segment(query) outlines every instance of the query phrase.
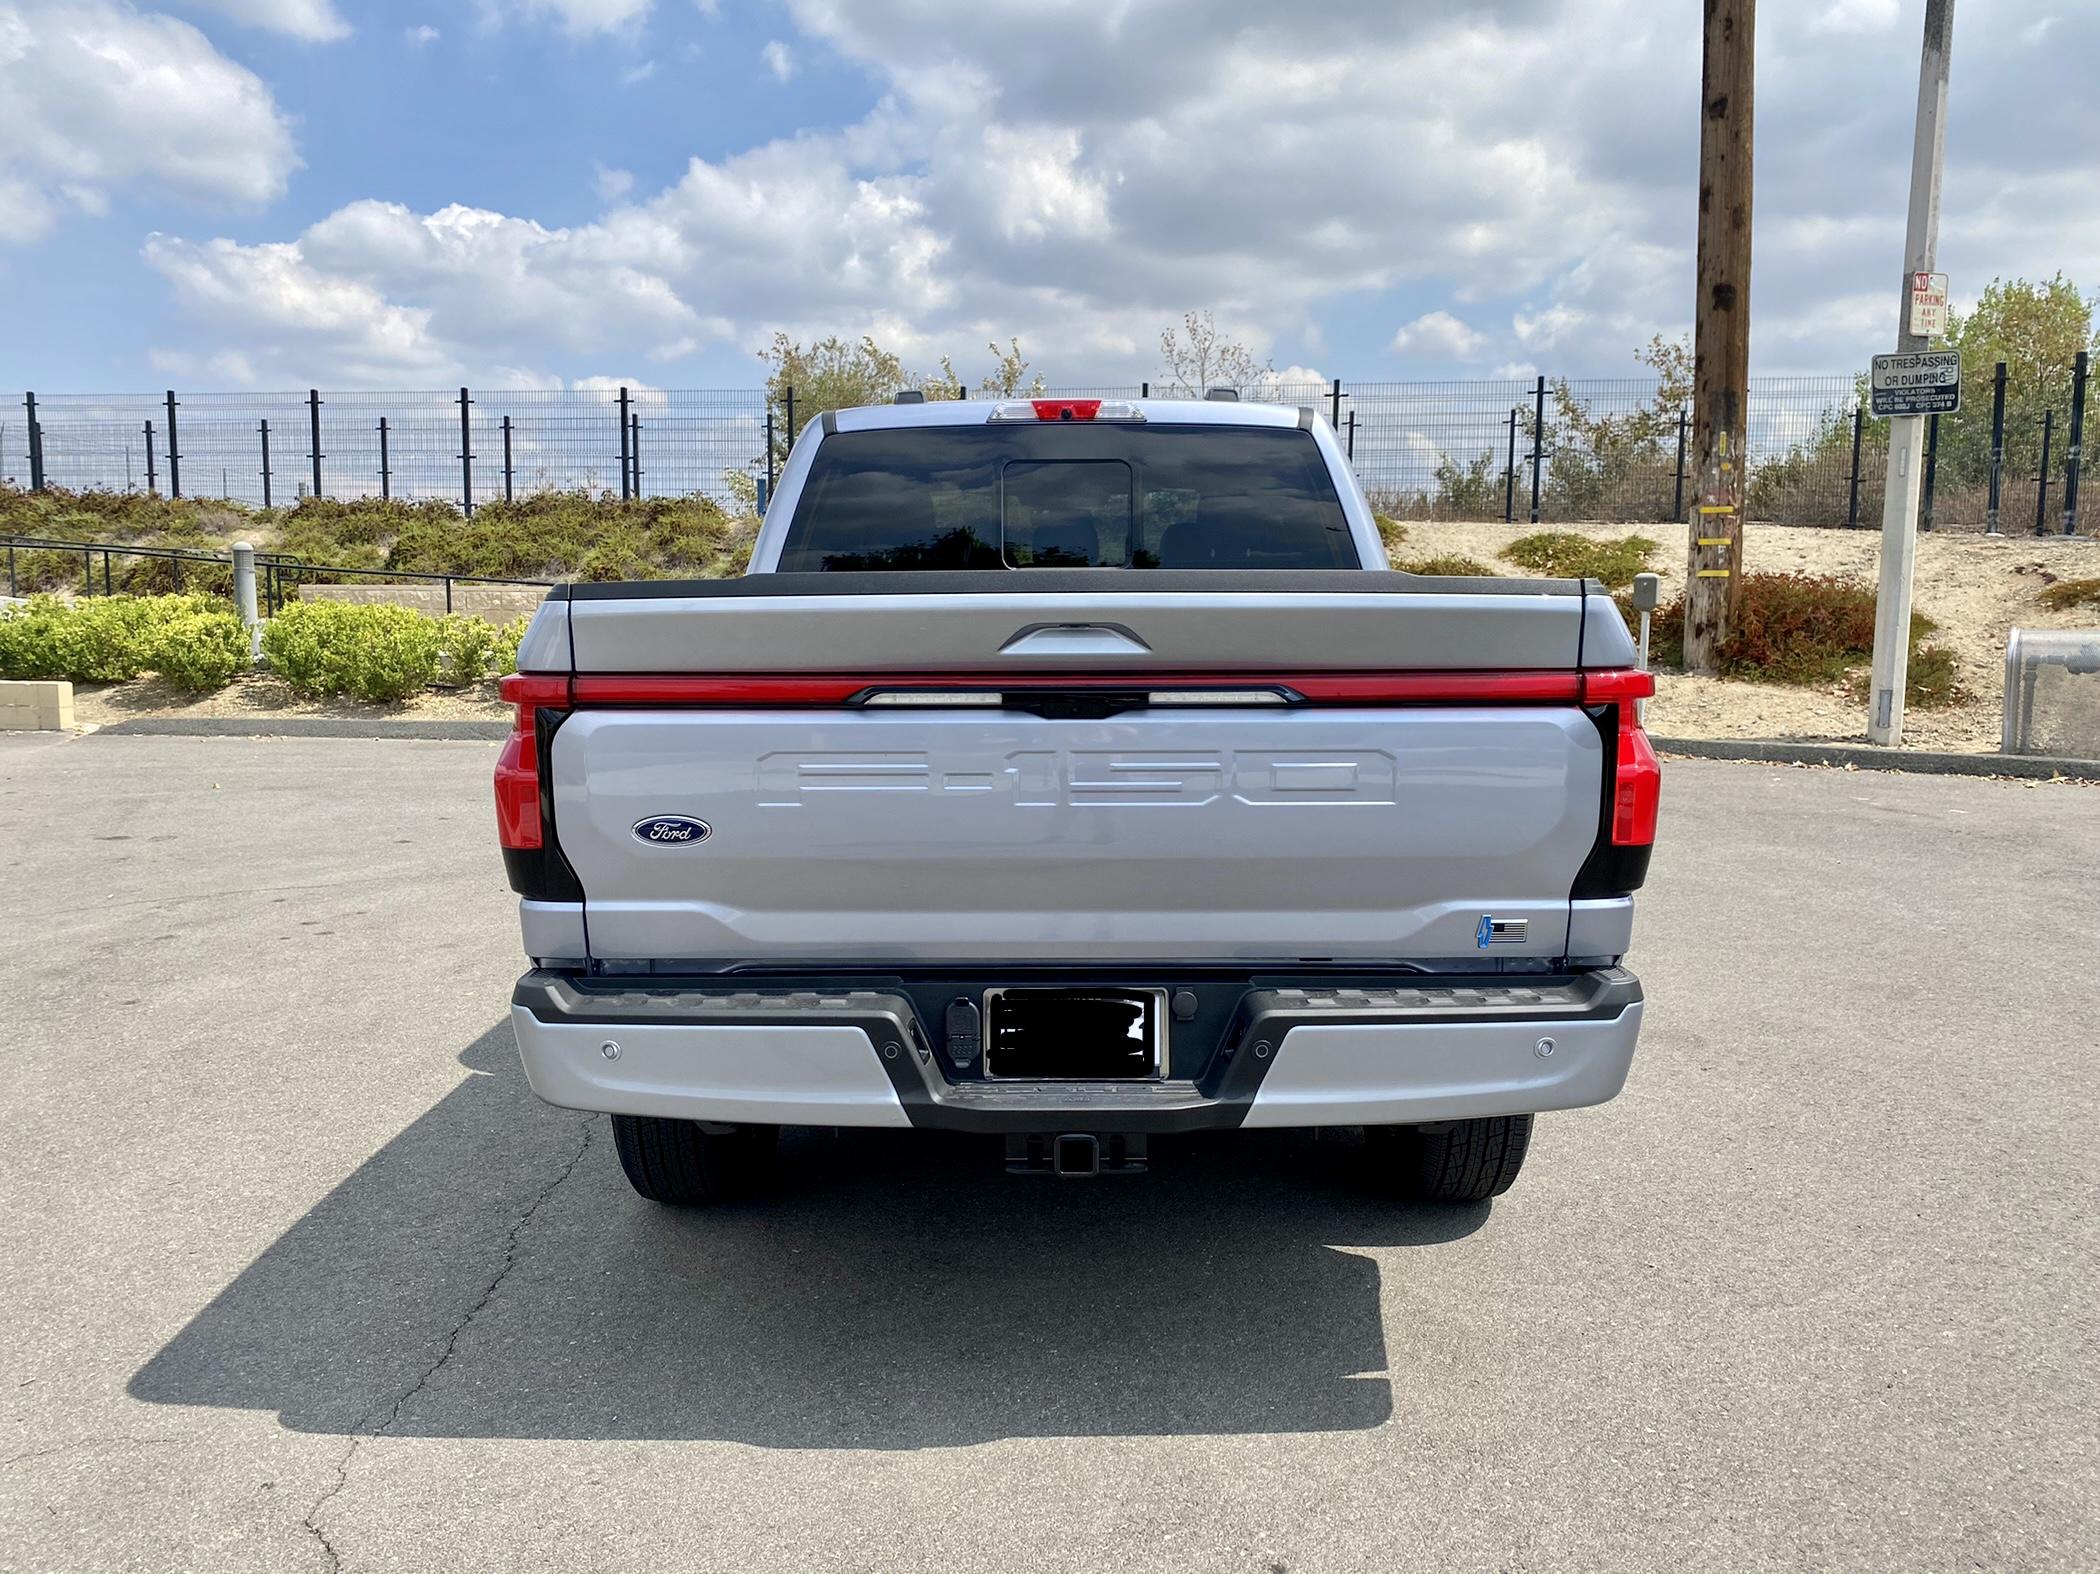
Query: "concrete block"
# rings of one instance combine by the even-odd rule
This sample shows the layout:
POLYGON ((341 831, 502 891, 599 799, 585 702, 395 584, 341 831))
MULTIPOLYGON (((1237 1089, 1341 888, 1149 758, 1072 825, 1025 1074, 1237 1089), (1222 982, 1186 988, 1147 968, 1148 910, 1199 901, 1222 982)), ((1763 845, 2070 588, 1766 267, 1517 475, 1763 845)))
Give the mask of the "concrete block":
POLYGON ((73 685, 64 681, 0 680, 0 730, 29 731, 71 730, 74 726, 73 685))

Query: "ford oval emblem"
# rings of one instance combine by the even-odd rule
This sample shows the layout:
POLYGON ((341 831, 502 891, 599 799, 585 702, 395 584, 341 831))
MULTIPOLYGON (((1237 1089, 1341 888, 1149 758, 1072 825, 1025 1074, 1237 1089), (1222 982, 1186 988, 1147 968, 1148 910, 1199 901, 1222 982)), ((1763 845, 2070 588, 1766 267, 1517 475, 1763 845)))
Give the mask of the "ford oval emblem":
POLYGON ((653 846, 670 846, 693 845, 705 840, 711 835, 711 827, 704 821, 684 816, 665 815, 646 818, 633 825, 633 834, 637 840, 653 846))

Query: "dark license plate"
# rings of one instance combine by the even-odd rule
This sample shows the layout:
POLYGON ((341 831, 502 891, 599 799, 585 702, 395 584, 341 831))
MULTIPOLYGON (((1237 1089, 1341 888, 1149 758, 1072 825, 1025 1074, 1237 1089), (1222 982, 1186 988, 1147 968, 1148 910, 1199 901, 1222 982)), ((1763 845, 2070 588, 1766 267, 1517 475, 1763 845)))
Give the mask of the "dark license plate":
POLYGON ((1147 1079, 1164 1074, 1164 991, 1145 989, 1024 987, 988 990, 985 997, 985 1076, 998 1079, 1055 1080, 1147 1079))

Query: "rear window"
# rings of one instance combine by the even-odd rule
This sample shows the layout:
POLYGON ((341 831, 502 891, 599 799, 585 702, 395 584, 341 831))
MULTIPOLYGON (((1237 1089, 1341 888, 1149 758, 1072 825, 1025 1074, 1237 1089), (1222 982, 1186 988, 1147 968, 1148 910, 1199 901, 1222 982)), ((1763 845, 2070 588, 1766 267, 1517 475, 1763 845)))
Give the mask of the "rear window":
POLYGON ((1311 433, 1300 428, 1064 423, 930 427, 836 433, 822 440, 790 525, 779 566, 783 572, 1069 567, 1341 569, 1359 566, 1338 493, 1311 433))

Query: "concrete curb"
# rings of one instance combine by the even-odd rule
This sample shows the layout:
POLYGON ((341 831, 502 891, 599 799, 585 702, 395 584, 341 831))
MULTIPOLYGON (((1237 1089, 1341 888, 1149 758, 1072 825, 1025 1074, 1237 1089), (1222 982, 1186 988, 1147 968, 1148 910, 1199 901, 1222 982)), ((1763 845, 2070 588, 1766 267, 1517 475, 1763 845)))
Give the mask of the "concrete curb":
POLYGON ((1916 751, 1872 746, 1794 743, 1753 740, 1709 740, 1654 737, 1651 742, 1662 753, 1716 760, 1819 765, 1917 773, 2048 779, 2057 777, 2100 782, 2100 761, 2050 757, 1916 751))
POLYGON ((503 741, 511 730, 508 722, 496 720, 405 720, 388 722, 330 718, 197 718, 137 717, 99 726, 97 735, 161 735, 223 737, 310 737, 364 739, 404 739, 446 741, 503 741))

